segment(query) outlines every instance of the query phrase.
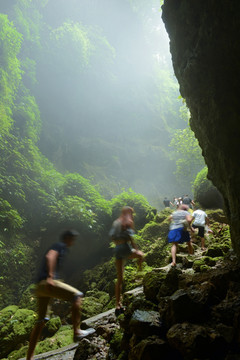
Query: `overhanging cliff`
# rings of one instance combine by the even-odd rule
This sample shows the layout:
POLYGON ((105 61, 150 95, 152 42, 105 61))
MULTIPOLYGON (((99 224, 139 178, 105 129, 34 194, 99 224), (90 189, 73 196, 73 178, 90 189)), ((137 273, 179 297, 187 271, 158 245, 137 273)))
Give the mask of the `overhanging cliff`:
POLYGON ((223 0, 165 0, 162 17, 170 38, 170 48, 175 74, 179 82, 181 95, 185 98, 191 113, 191 127, 199 141, 206 162, 209 170, 208 176, 220 191, 224 198, 227 213, 230 223, 233 246, 240 257, 240 114, 240 47, 239 43, 240 25, 239 19, 240 13, 240 0, 227 1, 223 0))

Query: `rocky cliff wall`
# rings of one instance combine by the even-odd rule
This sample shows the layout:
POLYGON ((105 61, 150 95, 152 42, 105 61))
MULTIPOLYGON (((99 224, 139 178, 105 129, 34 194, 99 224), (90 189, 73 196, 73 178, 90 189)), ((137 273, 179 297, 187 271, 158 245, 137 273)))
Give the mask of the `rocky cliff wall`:
POLYGON ((191 127, 199 141, 206 162, 209 170, 208 176, 223 195, 227 213, 230 223, 233 246, 240 257, 240 114, 240 45, 239 41, 240 27, 239 17, 240 13, 240 0, 227 1, 223 0, 165 0, 162 17, 170 38, 170 48, 175 73, 180 85, 180 92, 185 99, 191 112, 191 127))

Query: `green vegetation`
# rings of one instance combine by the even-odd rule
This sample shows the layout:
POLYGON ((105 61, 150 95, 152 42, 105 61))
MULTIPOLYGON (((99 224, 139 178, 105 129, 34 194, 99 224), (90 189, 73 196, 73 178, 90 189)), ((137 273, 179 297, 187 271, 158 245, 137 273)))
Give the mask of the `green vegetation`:
MULTIPOLYGON (((36 265, 33 261, 37 253, 43 253, 56 234, 66 227, 78 228, 84 245, 89 242, 96 245, 96 253, 108 246, 107 234, 112 221, 119 213, 121 207, 126 204, 134 207, 136 214, 136 230, 140 229, 155 216, 155 211, 144 197, 134 190, 142 191, 145 181, 149 184, 147 192, 157 201, 156 192, 163 182, 164 166, 168 167, 169 158, 165 149, 169 141, 170 129, 182 120, 178 118, 178 87, 167 64, 154 62, 147 57, 140 62, 138 68, 133 67, 142 49, 141 41, 146 33, 151 43, 150 29, 145 26, 144 11, 148 8, 147 3, 126 2, 125 14, 115 4, 112 15, 117 11, 120 17, 127 13, 131 24, 137 28, 128 44, 116 41, 112 35, 112 26, 97 15, 94 20, 81 18, 81 14, 89 11, 89 5, 82 3, 73 11, 59 3, 59 20, 56 24, 51 16, 55 11, 52 1, 13 0, 0 5, 0 126, 1 130, 0 145, 1 158, 0 165, 0 273, 0 287, 5 296, 0 296, 0 308, 12 303, 18 303, 27 287, 33 282, 36 265), (161 157, 162 168, 156 173, 155 161, 161 157), (137 48, 133 53, 127 51, 134 43, 137 48), (127 189, 132 183, 135 189, 123 191, 123 186, 127 189), (163 129, 158 124, 161 111, 163 129), (80 14, 79 20, 74 17, 76 13, 80 14), (130 78, 129 87, 124 85, 130 78), (126 70, 120 70, 123 63, 126 70), (150 176, 153 169, 155 177, 150 176), (146 117, 149 124, 146 129, 146 117)), ((150 11, 146 16, 155 23, 160 20, 150 11)), ((116 33, 120 33, 116 22, 116 33)))
POLYGON ((199 203, 202 207, 207 208, 213 209, 214 208, 222 208, 223 206, 223 199, 221 195, 214 185, 212 183, 207 177, 208 171, 207 167, 204 167, 197 175, 193 185, 194 193, 194 197, 195 201, 199 203))
POLYGON ((193 183, 197 174, 205 164, 201 149, 199 145, 198 141, 195 137, 194 134, 189 125, 189 119, 190 115, 188 110, 185 104, 181 107, 180 112, 181 116, 187 125, 184 129, 179 129, 174 132, 170 145, 172 149, 172 155, 175 160, 176 158, 176 169, 175 174, 179 185, 183 191, 187 191, 184 189, 190 189, 190 185, 193 185, 193 183))
POLYGON ((120 214, 121 210, 123 206, 129 206, 133 208, 135 212, 135 220, 134 218, 136 229, 139 229, 143 227, 146 223, 152 219, 156 213, 156 210, 151 207, 148 202, 146 198, 142 195, 136 193, 130 189, 128 191, 124 191, 119 195, 117 197, 113 198, 111 202, 112 210, 112 215, 113 219, 116 219, 120 214))

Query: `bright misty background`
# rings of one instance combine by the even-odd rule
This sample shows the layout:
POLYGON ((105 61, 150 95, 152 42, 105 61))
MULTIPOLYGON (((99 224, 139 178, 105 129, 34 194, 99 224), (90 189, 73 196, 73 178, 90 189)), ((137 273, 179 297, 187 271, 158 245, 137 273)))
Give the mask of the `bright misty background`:
POLYGON ((108 200, 125 189, 130 188, 145 195, 153 206, 162 207, 162 200, 164 196, 184 195, 180 192, 190 192, 190 183, 188 189, 179 188, 174 173, 176 166, 175 161, 170 159, 169 146, 174 129, 187 127, 179 112, 182 102, 179 98, 178 84, 173 74, 167 34, 161 19, 160 0, 154 0, 35 0, 24 10, 24 1, 22 8, 18 6, 19 25, 16 19, 16 10, 12 5, 15 1, 0 1, 1 12, 7 11, 9 20, 14 13, 14 25, 24 37, 24 43, 21 49, 22 67, 25 72, 23 77, 24 84, 35 98, 40 111, 42 125, 38 145, 41 151, 55 166, 61 172, 76 172, 89 179, 99 192, 108 200), (29 35, 27 25, 24 29, 24 19, 31 23, 36 32, 29 35))

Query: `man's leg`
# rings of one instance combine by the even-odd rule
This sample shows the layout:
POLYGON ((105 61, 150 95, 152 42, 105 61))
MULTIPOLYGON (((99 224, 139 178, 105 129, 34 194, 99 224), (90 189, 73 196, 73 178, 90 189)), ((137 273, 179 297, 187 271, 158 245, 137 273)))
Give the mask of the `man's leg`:
POLYGON ((173 243, 172 244, 171 252, 172 258, 172 266, 176 266, 176 259, 177 247, 177 243, 175 242, 173 243))
POLYGON ((31 333, 29 345, 26 360, 33 360, 34 358, 34 351, 38 340, 41 334, 43 328, 46 322, 45 316, 46 314, 48 305, 50 298, 46 297, 40 297, 42 298, 38 298, 38 320, 31 333))
POLYGON ((117 281, 115 287, 116 306, 116 308, 120 308, 121 306, 120 298, 121 296, 122 286, 123 280, 124 264, 124 260, 122 259, 116 259, 116 263, 117 277, 117 281))
POLYGON ((144 253, 141 251, 137 249, 132 249, 132 252, 130 256, 129 255, 129 259, 132 259, 137 258, 138 270, 142 271, 142 265, 144 258, 144 253))
POLYGON ((51 298, 55 298, 71 302, 72 304, 72 317, 73 323, 74 341, 79 341, 79 339, 86 336, 96 331, 94 329, 90 328, 86 330, 80 330, 80 318, 81 298, 83 297, 83 293, 73 287, 58 280, 54 280, 54 286, 45 286, 47 285, 45 280, 42 280, 38 288, 38 294, 45 294, 45 296, 49 296, 51 298))
POLYGON ((201 237, 201 250, 205 250, 205 238, 203 237, 201 237))
POLYGON ((205 228, 203 227, 199 227, 199 234, 201 241, 201 250, 205 250, 205 240, 204 236, 205 228))
POLYGON ((80 329, 81 315, 81 310, 82 300, 81 296, 76 296, 76 297, 73 302, 72 307, 72 315, 73 329, 74 335, 78 334, 80 329))
POLYGON ((194 250, 192 245, 192 241, 191 240, 187 243, 188 245, 188 250, 189 254, 193 255, 194 254, 194 250))

